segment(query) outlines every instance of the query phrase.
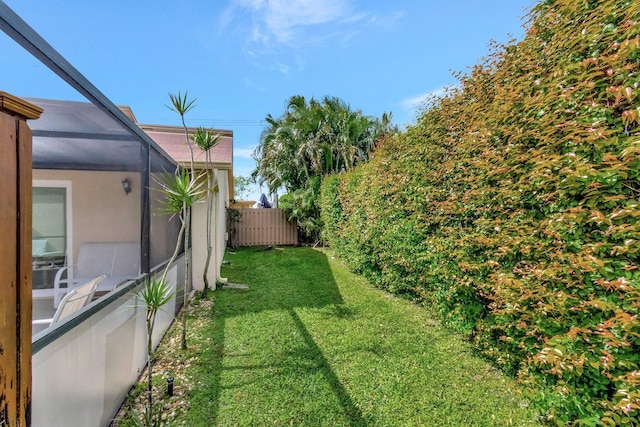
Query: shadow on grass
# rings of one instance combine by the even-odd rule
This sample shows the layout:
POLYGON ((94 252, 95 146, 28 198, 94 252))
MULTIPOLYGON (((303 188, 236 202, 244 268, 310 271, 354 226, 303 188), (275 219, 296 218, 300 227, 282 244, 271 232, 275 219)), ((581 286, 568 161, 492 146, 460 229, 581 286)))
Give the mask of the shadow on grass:
POLYGON ((309 356, 314 358, 321 370, 323 376, 335 394, 346 416, 350 421, 352 426, 363 426, 367 425, 362 417, 362 413, 352 400, 347 391, 340 381, 324 356, 322 352, 313 339, 313 338, 296 312, 292 308, 289 313, 302 336, 306 345, 309 350, 309 356))
POLYGON ((350 426, 364 426, 368 424, 315 341, 295 309, 328 307, 328 311, 338 317, 348 316, 325 254, 311 249, 299 248, 277 248, 266 251, 261 248, 246 248, 226 257, 232 263, 223 270, 230 282, 248 284, 249 290, 223 290, 216 293, 216 299, 214 317, 209 325, 211 344, 197 360, 208 373, 206 383, 197 384, 191 396, 191 406, 201 412, 199 419, 191 418, 192 423, 207 422, 214 426, 218 421, 221 405, 226 405, 221 399, 223 390, 242 386, 252 382, 250 371, 270 368, 278 372, 304 372, 308 371, 321 374, 323 380, 335 396, 341 408, 342 416, 350 426), (289 314, 301 343, 289 357, 283 356, 285 360, 274 360, 273 364, 238 365, 230 367, 228 362, 236 357, 243 357, 225 348, 226 322, 235 317, 265 311, 275 311, 289 314), (223 385, 223 373, 231 370, 247 370, 246 382, 223 385))

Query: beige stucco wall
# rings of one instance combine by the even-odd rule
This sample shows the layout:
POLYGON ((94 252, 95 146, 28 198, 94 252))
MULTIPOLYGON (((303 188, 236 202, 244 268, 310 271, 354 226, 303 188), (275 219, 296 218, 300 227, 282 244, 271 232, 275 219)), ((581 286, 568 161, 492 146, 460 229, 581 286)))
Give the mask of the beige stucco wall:
MULTIPOLYGON (((192 271, 192 284, 194 289, 199 290, 204 289, 204 283, 203 274, 206 261, 207 251, 206 226, 207 219, 206 214, 206 203, 202 202, 195 205, 192 209, 192 271)), ((207 278, 211 288, 215 288, 215 263, 211 262, 209 268, 207 278)), ((215 246, 213 245, 213 250, 215 252, 215 246)), ((214 252, 211 257, 214 258, 214 252)))
POLYGON ((220 277, 220 272, 225 252, 227 237, 226 210, 228 206, 229 194, 229 174, 225 171, 220 171, 217 176, 218 180, 219 192, 217 193, 216 208, 216 212, 217 216, 216 221, 217 225, 215 228, 216 232, 215 237, 215 241, 217 246, 216 257, 216 269, 217 279, 222 282, 226 282, 226 278, 220 277))
MULTIPOLYGON (((216 181, 213 204, 213 216, 211 220, 211 231, 212 253, 207 276, 210 288, 215 289, 216 281, 220 281, 220 270, 226 246, 226 209, 228 197, 228 183, 226 170, 214 170, 216 181)), ((206 204, 204 201, 195 205, 192 210, 192 280, 193 288, 199 290, 204 289, 204 280, 203 275, 207 254, 207 248, 206 227, 207 223, 206 212, 206 204)))
POLYGON ((33 180, 66 180, 71 181, 72 215, 73 260, 77 259, 78 250, 82 242, 129 242, 140 240, 140 201, 141 197, 140 188, 140 174, 132 172, 105 172, 57 170, 33 170, 33 180), (126 177, 132 182, 132 190, 127 196, 123 191, 122 182, 126 177))

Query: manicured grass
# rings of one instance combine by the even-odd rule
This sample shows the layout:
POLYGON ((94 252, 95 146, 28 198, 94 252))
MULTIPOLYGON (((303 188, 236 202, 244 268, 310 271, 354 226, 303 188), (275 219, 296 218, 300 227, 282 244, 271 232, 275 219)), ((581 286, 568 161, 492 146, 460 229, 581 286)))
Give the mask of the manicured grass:
POLYGON ((433 321, 427 310, 374 289, 364 279, 352 274, 328 253, 308 248, 246 248, 225 257, 231 263, 222 270, 231 283, 249 284, 249 290, 226 289, 214 292, 215 303, 198 316, 210 316, 209 321, 190 325, 190 347, 199 353, 190 358, 188 408, 176 418, 176 424, 190 426, 283 426, 524 426, 536 424, 513 383, 472 353, 468 345, 433 321))

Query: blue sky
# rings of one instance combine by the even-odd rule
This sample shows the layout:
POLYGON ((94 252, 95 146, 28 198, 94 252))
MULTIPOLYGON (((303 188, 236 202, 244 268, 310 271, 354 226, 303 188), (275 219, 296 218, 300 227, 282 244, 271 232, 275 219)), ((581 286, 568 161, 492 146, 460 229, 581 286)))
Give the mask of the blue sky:
MULTIPOLYGON (((337 96, 365 114, 379 116, 384 112, 392 112, 396 124, 402 126, 414 120, 417 108, 424 97, 456 82, 453 73, 466 71, 488 53, 490 41, 506 42, 512 37, 519 39, 523 33, 524 16, 535 0, 368 0, 138 0, 97 2, 81 0, 3 0, 115 104, 130 106, 140 123, 178 125, 180 119, 166 107, 169 92, 188 91, 190 97, 197 97, 197 107, 187 116, 187 125, 233 129, 235 175, 249 175, 255 164, 249 155, 258 143, 265 115, 280 116, 292 94, 310 97, 337 96)), ((18 96, 79 100, 84 99, 26 53, 4 34, 0 32, 0 89, 18 96)), ((259 198, 260 189, 254 188, 250 197, 259 198)))

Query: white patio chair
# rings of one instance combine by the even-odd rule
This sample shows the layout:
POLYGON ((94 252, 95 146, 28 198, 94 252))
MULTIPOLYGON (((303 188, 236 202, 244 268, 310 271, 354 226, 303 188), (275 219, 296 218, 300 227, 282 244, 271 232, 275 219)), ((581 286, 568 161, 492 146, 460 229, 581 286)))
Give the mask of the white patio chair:
POLYGON ((32 321, 32 325, 47 325, 47 327, 68 317, 84 307, 91 302, 99 282, 107 276, 102 275, 83 284, 73 289, 66 294, 61 301, 52 319, 37 319, 32 321))

